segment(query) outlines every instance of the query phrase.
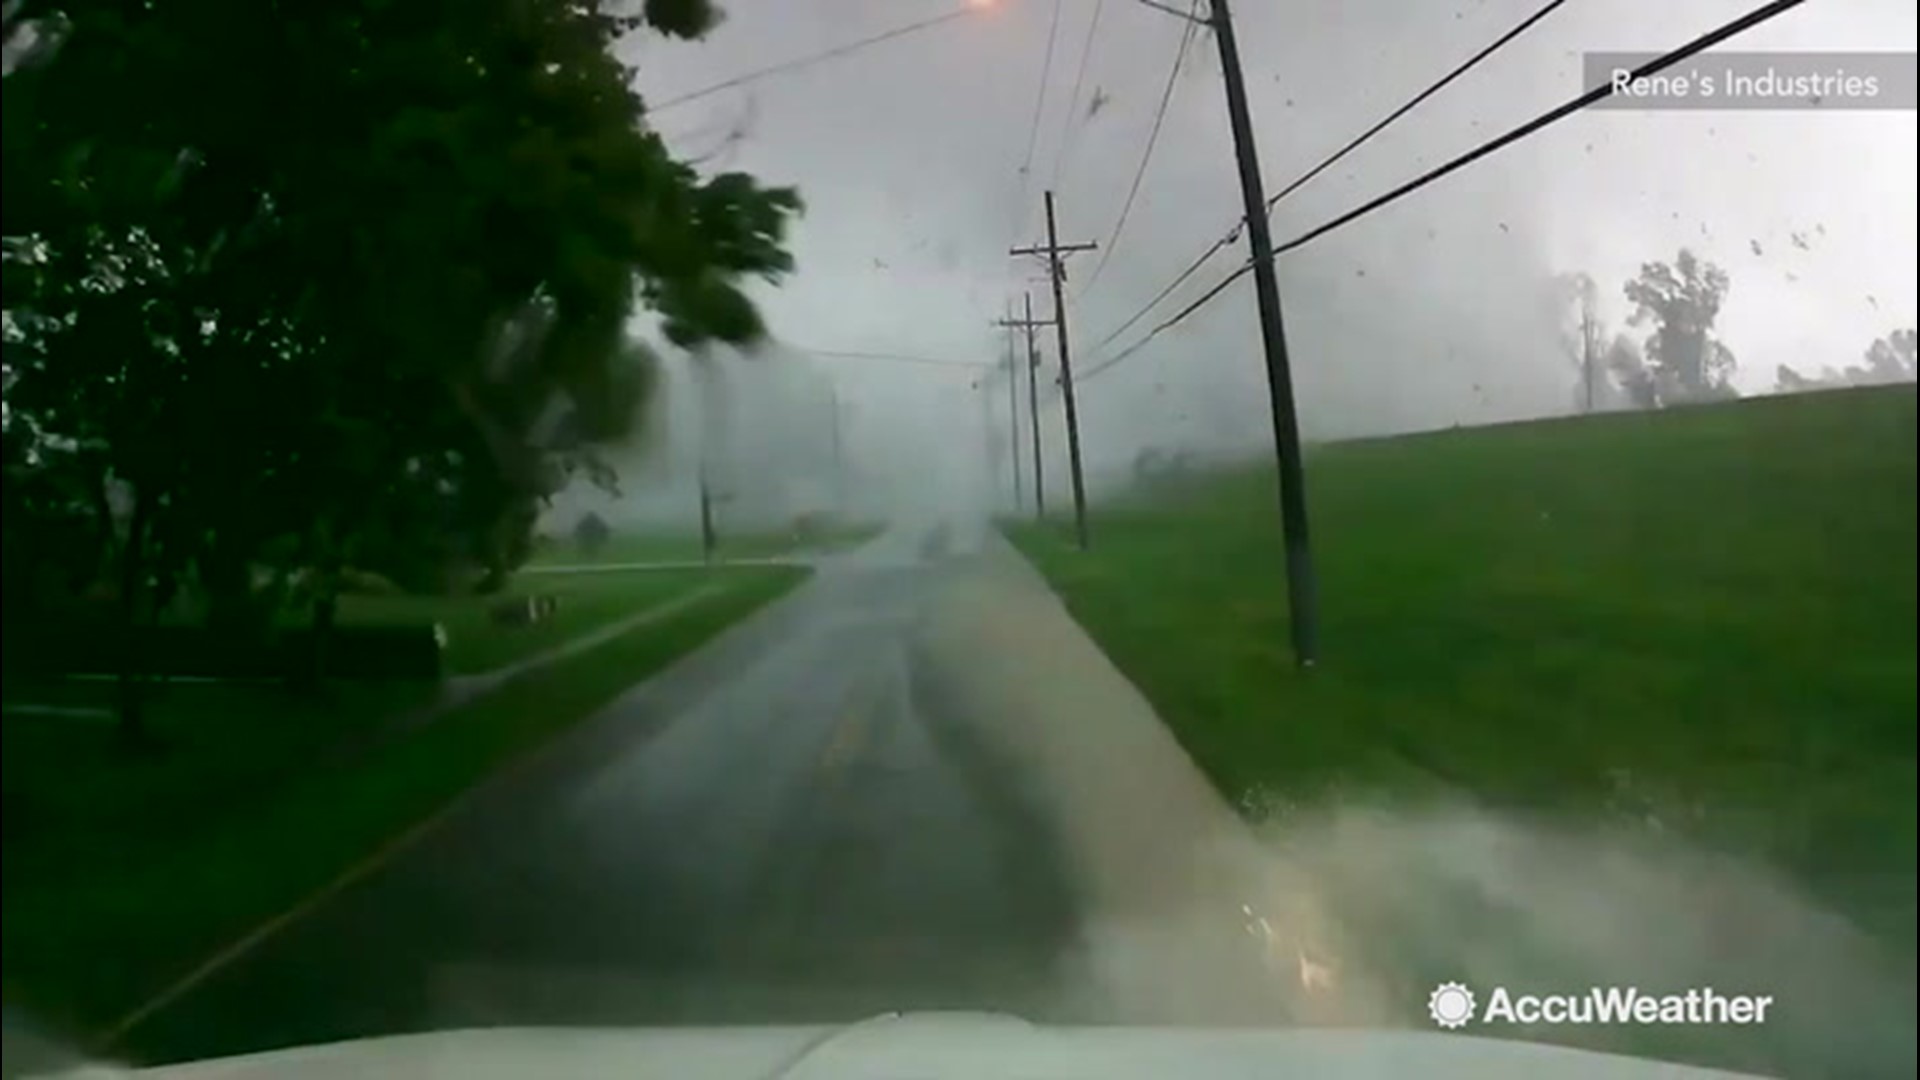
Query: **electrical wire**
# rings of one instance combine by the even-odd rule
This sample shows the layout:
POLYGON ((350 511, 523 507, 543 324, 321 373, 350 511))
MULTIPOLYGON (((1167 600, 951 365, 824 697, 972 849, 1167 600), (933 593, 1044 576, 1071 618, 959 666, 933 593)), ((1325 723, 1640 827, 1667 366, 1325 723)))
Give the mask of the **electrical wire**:
POLYGON ((1050 187, 1057 189, 1062 168, 1068 156, 1071 135, 1077 130, 1075 122, 1080 97, 1106 0, 1096 0, 1083 44, 1059 139, 1060 148, 1055 158, 1053 170, 1050 175, 1050 187))
POLYGON ((1035 156, 1054 59, 1061 12, 1061 0, 1053 0, 1044 56, 1025 152, 1019 171, 1019 191, 1015 204, 1015 221, 1011 229, 1017 241, 1020 223, 1026 221, 1025 206, 1028 197, 1032 164, 1035 156))
POLYGON ((821 349, 796 345, 790 347, 798 351, 818 356, 898 362, 932 366, 959 368, 981 371, 987 371, 999 366, 995 364, 986 364, 905 354, 849 350, 821 349))
POLYGON ((1249 260, 1237 270, 1220 281, 1173 316, 1157 325, 1139 340, 1111 358, 1097 365, 1076 379, 1077 383, 1083 382, 1106 370, 1110 369, 1143 348, 1163 331, 1170 328, 1207 303, 1241 278, 1254 264, 1249 260))
POLYGON ((1145 316, 1156 306, 1195 273, 1216 253, 1238 239, 1241 228, 1244 224, 1243 220, 1193 260, 1184 270, 1165 286, 1150 300, 1125 321, 1111 331, 1095 345, 1095 352, 1105 347, 1145 316))
MULTIPOLYGON (((1131 212, 1155 148, 1188 50, 1196 34, 1197 22, 1190 19, 1186 24, 1157 107, 1144 149, 1131 181, 1127 195, 1108 239, 1094 268, 1077 291, 1077 295, 1082 295, 1093 286, 1111 259, 1131 212)), ((1197 12, 1199 0, 1193 0, 1189 10, 1197 12)))
MULTIPOLYGON (((1552 124, 1613 94, 1613 84, 1610 80, 1541 115, 1409 181, 1274 248, 1270 259, 1294 250, 1336 229, 1344 226, 1552 124)), ((1775 0, 1634 69, 1628 78, 1639 79, 1655 74, 1801 5, 1806 0, 1775 0)), ((1199 299, 1153 329, 1119 356, 1131 355, 1161 333, 1192 314, 1254 268, 1256 260, 1249 260, 1199 299)), ((1100 366, 1110 368, 1117 359, 1100 366)))
POLYGON ((653 114, 776 75, 804 69, 829 60, 838 59, 875 45, 952 22, 978 13, 970 4, 958 9, 892 29, 810 55, 786 61, 756 70, 648 105, 646 111, 653 114))
POLYGON ((1268 199, 1265 204, 1269 212, 1284 198, 1296 191, 1363 144, 1370 140, 1422 103, 1562 6, 1567 0, 1551 0, 1544 6, 1486 46, 1434 83, 1268 199))
MULTIPOLYGON (((1566 0, 1551 1, 1449 72, 1424 90, 1267 200, 1265 206, 1270 211, 1283 198, 1297 190, 1356 149, 1382 132, 1420 104, 1482 62, 1564 4, 1566 0)), ((1198 257, 1145 305, 1103 338, 1096 348, 1103 348, 1135 324, 1196 272, 1218 251, 1237 240, 1246 220, 1243 215, 1229 232, 1198 257)))

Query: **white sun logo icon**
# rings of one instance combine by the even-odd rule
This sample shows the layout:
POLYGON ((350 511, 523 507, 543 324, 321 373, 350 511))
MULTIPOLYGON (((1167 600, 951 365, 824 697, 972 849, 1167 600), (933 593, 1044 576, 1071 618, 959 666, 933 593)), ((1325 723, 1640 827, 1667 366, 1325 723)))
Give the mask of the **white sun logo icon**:
POLYGON ((1438 1026, 1447 1029, 1457 1029, 1462 1027, 1474 1016, 1475 1000, 1473 993, 1465 986, 1456 982, 1446 982, 1436 987, 1429 996, 1428 1008, 1431 1017, 1438 1026))

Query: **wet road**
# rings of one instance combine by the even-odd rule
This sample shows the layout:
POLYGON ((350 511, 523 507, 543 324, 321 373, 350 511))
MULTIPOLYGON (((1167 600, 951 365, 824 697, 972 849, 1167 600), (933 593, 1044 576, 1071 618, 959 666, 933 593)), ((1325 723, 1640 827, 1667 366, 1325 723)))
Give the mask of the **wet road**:
POLYGON ((173 1061, 369 1035, 490 1024, 653 1024, 848 1020, 888 1010, 960 1008, 1011 1011, 1036 1019, 1071 1019, 1044 992, 1076 917, 1048 832, 999 776, 991 755, 918 673, 908 642, 932 592, 967 570, 969 538, 925 530, 895 533, 824 566, 812 581, 489 786, 390 863, 261 944, 131 1030, 121 1047, 135 1061, 173 1061))

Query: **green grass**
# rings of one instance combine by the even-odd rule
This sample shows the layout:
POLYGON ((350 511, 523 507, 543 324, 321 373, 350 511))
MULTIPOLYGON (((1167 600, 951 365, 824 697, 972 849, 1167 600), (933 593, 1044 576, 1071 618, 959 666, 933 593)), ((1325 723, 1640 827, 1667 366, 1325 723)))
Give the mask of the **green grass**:
MULTIPOLYGON (((188 773, 232 779, 233 767, 214 763, 239 751, 200 755, 187 746, 168 756, 107 765, 104 732, 92 742, 91 757, 69 738, 73 760, 28 759, 15 751, 15 717, 6 722, 8 802, 63 804, 58 792, 72 777, 124 812, 97 815, 121 826, 60 834, 73 823, 37 819, 21 825, 42 827, 17 837, 11 816, 6 850, 4 951, 7 1000, 29 1006, 40 1016, 84 1030, 108 1025, 235 936, 301 900, 385 841, 426 817, 506 763, 590 715, 634 684, 796 585, 807 572, 782 567, 727 570, 722 591, 657 623, 638 626, 594 648, 528 672, 422 728, 374 746, 349 761, 296 768, 281 754, 271 784, 250 773, 256 797, 219 814, 184 814, 154 793, 189 789, 188 773), (124 790, 108 785, 115 770, 124 790), (86 779, 88 769, 109 771, 86 779)), ((194 747, 214 741, 196 734, 194 747)))
POLYGON ((339 618, 346 625, 440 624, 448 635, 444 657, 448 674, 479 674, 534 656, 621 617, 670 600, 708 581, 708 572, 702 569, 568 575, 554 574, 521 574, 500 594, 489 596, 354 595, 342 597, 339 618), (520 626, 497 623, 490 614, 502 602, 529 595, 551 595, 559 601, 553 615, 539 622, 520 626))
MULTIPOLYGON (((601 548, 588 555, 568 538, 547 538, 531 560, 533 565, 600 565, 626 563, 700 561, 703 557, 701 539, 697 531, 678 532, 672 531, 649 532, 631 531, 615 533, 601 548)), ((731 533, 723 532, 717 537, 716 552, 719 559, 763 559, 843 550, 873 538, 882 530, 877 526, 849 525, 834 528, 810 542, 801 542, 788 532, 770 531, 731 533)))
POLYGON ((1915 393, 1908 388, 1756 400, 1728 406, 1506 426, 1318 447, 1308 458, 1309 491, 1323 602, 1322 666, 1303 674, 1290 661, 1274 473, 1262 467, 1206 478, 1177 497, 1119 502, 1095 512, 1090 554, 1075 553, 1058 525, 1014 526, 1011 532, 1103 648, 1145 693, 1195 759, 1230 798, 1249 806, 1272 794, 1307 801, 1355 791, 1403 799, 1449 794, 1549 815, 1590 816, 1618 805, 1622 776, 1647 806, 1707 840, 1784 866, 1874 929, 1912 941, 1915 853, 1915 393))

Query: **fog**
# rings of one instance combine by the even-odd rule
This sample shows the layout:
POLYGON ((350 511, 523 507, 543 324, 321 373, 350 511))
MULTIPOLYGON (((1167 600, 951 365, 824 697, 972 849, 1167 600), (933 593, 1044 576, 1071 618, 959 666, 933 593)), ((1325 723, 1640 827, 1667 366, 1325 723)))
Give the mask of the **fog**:
MULTIPOLYGON (((1586 112, 1280 259, 1280 281, 1306 436, 1329 438, 1566 413, 1574 406, 1576 373, 1558 344, 1552 275, 1583 270, 1596 278, 1609 331, 1629 315, 1619 288, 1643 260, 1671 259, 1683 244, 1727 269, 1733 285, 1718 330, 1739 360, 1738 387, 1765 393, 1782 362, 1808 370, 1854 362, 1873 339, 1916 320, 1915 126, 1911 112, 1586 112)), ((857 351, 991 365, 1004 356, 1005 335, 990 324, 1026 289, 1042 319, 1052 311, 1036 260, 1009 258, 1008 247, 1042 239, 1041 190, 1058 190, 1060 238, 1109 245, 1182 32, 1178 20, 1131 0, 1062 0, 1044 107, 1033 124, 1053 5, 1045 0, 997 0, 954 22, 660 111, 653 120, 672 146, 710 171, 738 169, 800 188, 809 208, 791 238, 799 272, 781 284, 753 286, 780 347, 766 364, 803 365, 837 389, 868 504, 986 506, 1009 501, 1004 383, 983 403, 968 371, 932 364, 826 355, 857 351), (1100 20, 1082 76, 1082 49, 1097 6, 1100 20)), ((1236 12, 1263 169, 1273 192, 1535 10, 1533 0, 1314 0, 1283 5, 1246 3, 1236 12)), ((1282 241, 1578 93, 1581 52, 1668 49, 1747 11, 1750 0, 1596 0, 1567 5, 1278 207, 1273 230, 1282 241)), ((1098 253, 1072 256, 1068 290, 1077 369, 1085 372, 1211 285, 1245 257, 1238 242, 1106 350, 1094 347, 1238 219, 1240 202, 1213 41, 1202 34, 1189 49, 1142 186, 1107 264, 1088 288, 1098 253)), ((1097 488, 1151 444, 1258 453, 1272 440, 1249 280, 1243 280, 1191 319, 1081 388, 1084 456, 1097 488)), ((952 9, 937 0, 730 0, 727 21, 704 42, 632 41, 642 93, 661 101, 952 9)), ((1735 40, 1740 50, 1913 50, 1917 15, 1899 0, 1807 4, 1735 40)), ((1041 395, 1049 487, 1066 492, 1065 443, 1058 396, 1041 395)), ((629 510, 687 502, 632 482, 629 510)), ((676 429, 697 406, 682 379, 666 404, 676 429)), ((1050 331, 1042 345, 1049 381, 1057 361, 1050 331)))
POLYGON ((902 372, 898 363, 881 362, 855 380, 816 357, 771 340, 747 351, 713 347, 698 355, 662 349, 660 382, 632 441, 608 452, 620 480, 611 493, 579 479, 553 499, 543 528, 562 531, 590 510, 615 525, 692 532, 699 529, 701 477, 705 473, 719 532, 784 527, 803 514, 829 514, 856 521, 917 521, 955 512, 985 511, 996 504, 992 473, 1004 459, 1004 437, 987 443, 983 429, 989 400, 1000 402, 1004 421, 1004 381, 990 381, 986 368, 928 367, 902 372))

